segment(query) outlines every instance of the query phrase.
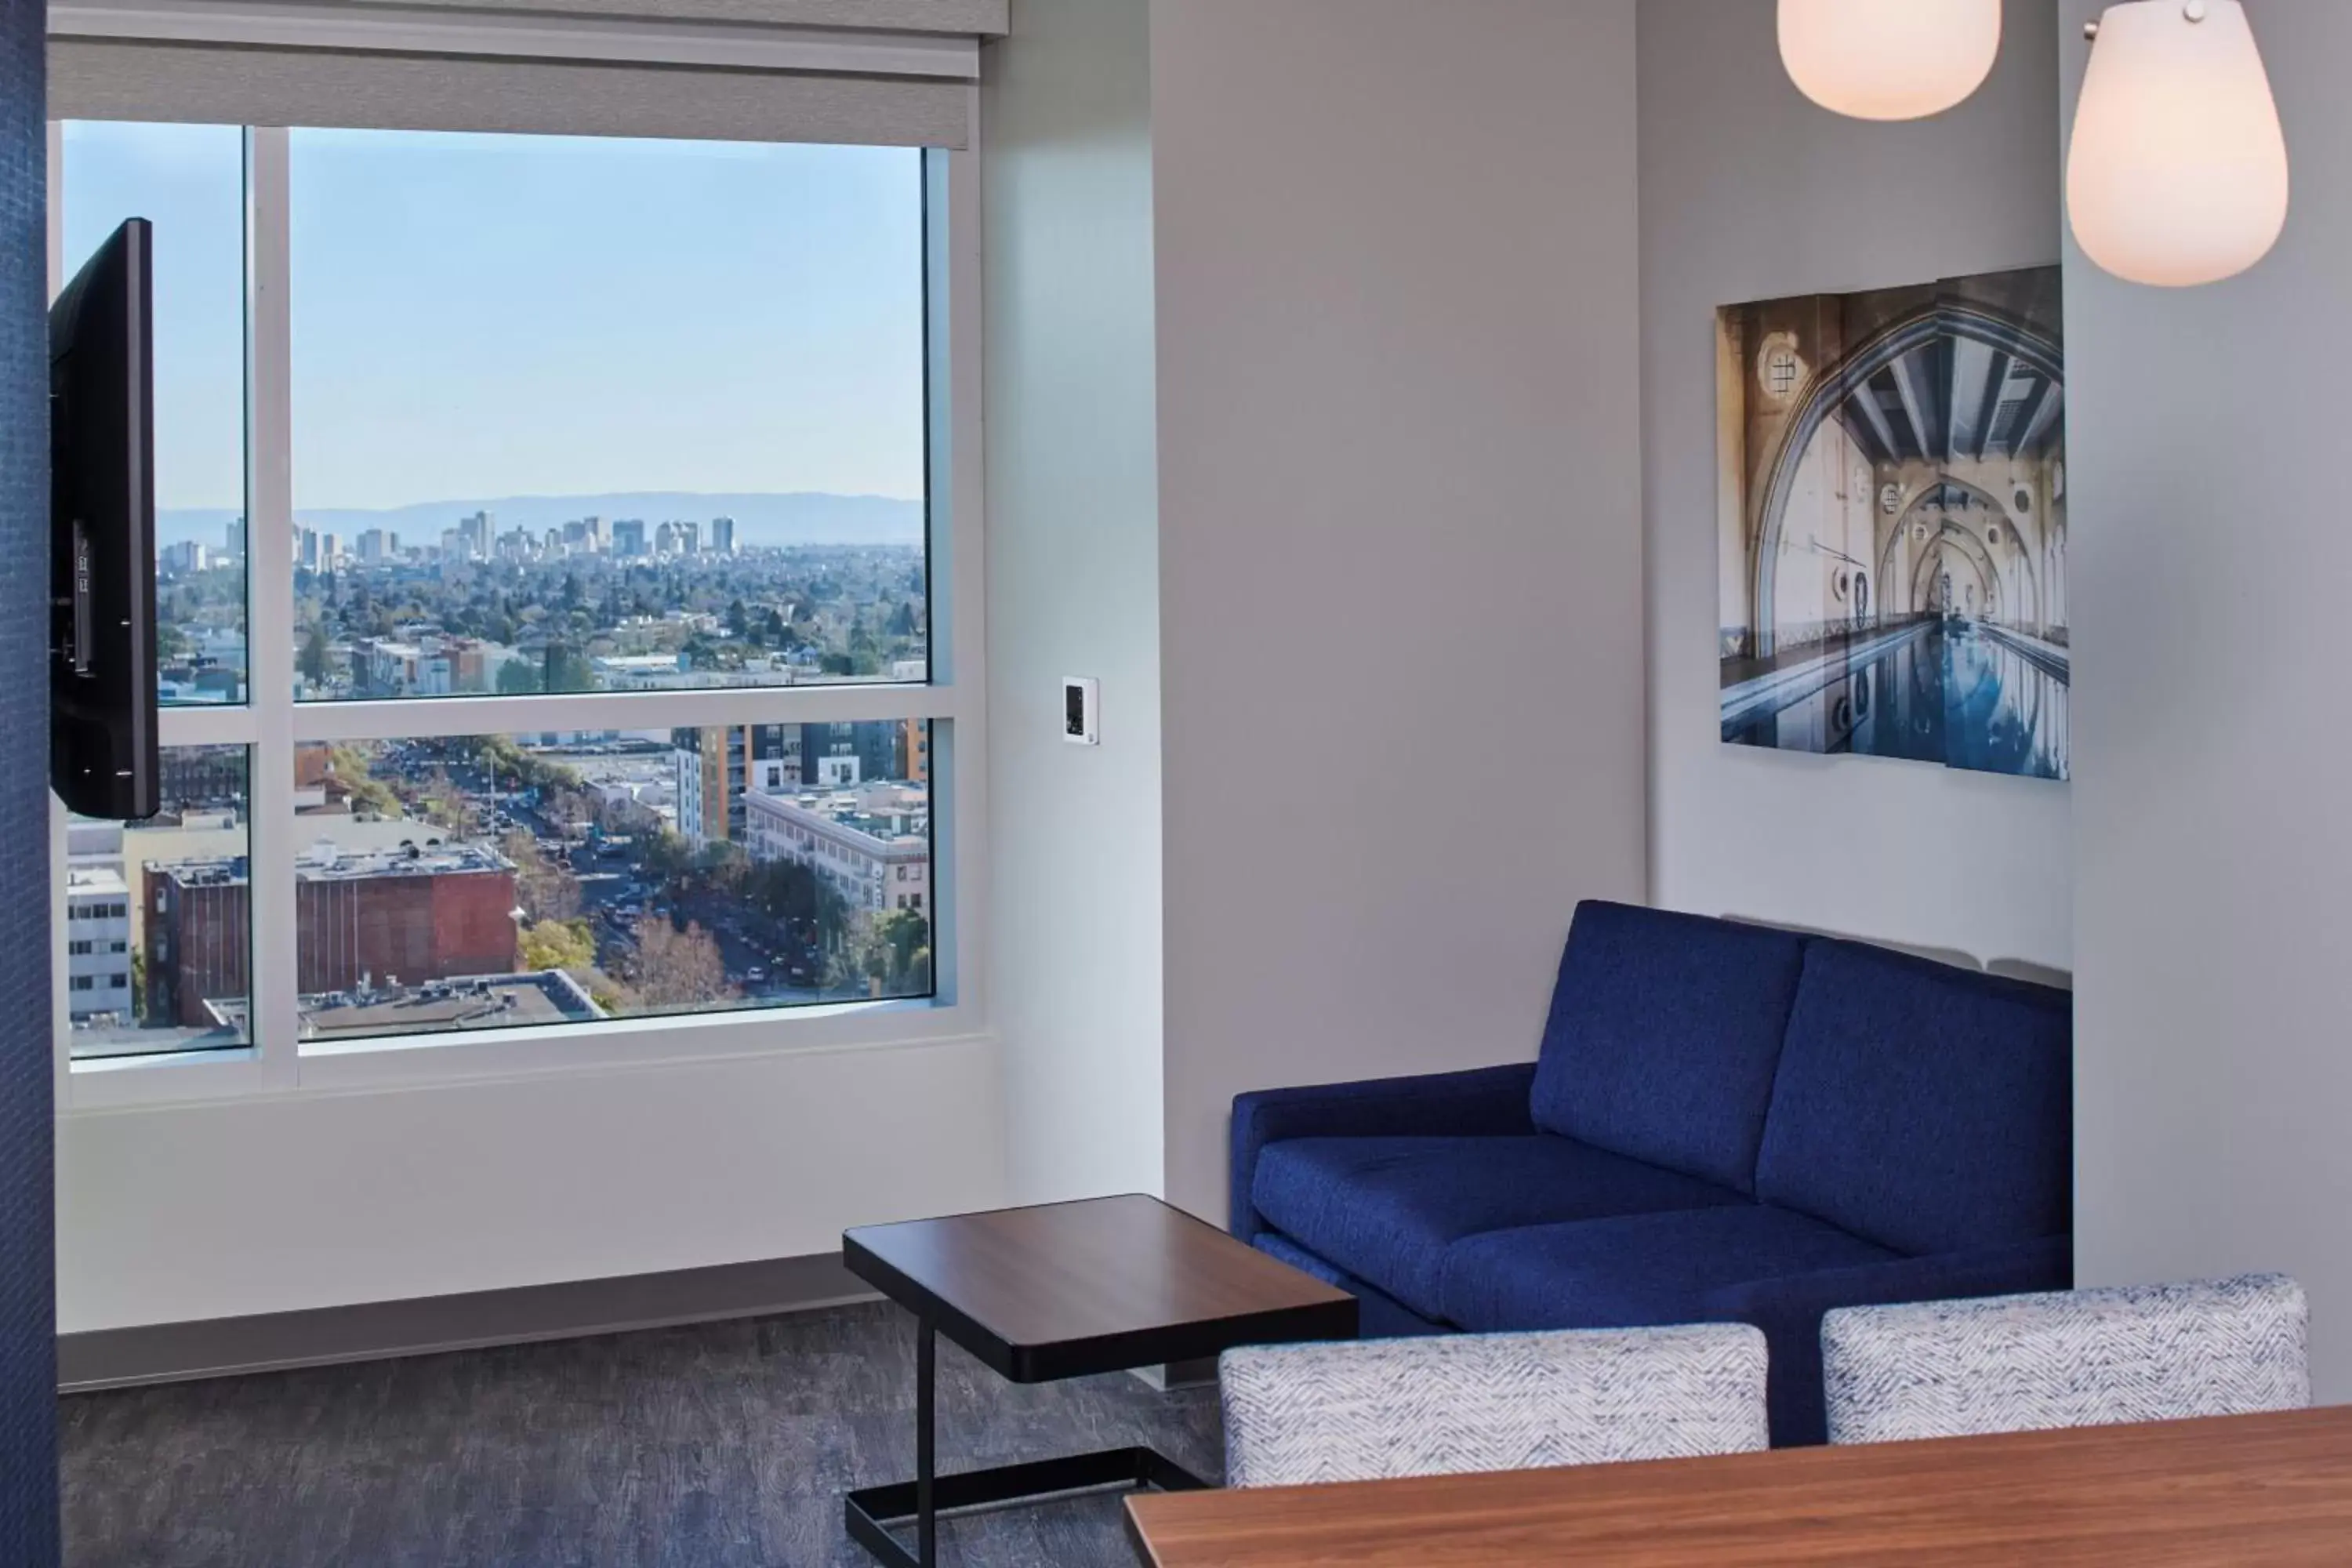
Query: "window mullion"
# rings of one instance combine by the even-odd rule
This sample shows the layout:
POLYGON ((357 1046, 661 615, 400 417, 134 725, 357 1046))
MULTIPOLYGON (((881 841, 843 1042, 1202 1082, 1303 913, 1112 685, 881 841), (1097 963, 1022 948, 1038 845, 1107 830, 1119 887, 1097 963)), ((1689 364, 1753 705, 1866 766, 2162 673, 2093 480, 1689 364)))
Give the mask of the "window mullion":
POLYGON ((541 732, 583 732, 738 725, 956 718, 960 696, 945 688, 842 684, 802 687, 743 687, 531 696, 414 698, 299 703, 293 707, 293 731, 300 742, 341 742, 372 740, 541 732))
POLYGON ((295 919, 293 547, 291 464, 289 133, 284 128, 249 130, 247 165, 247 483, 248 666, 256 735, 249 787, 252 1015, 257 1048, 273 1085, 291 1088, 299 1075, 299 1014, 295 919))

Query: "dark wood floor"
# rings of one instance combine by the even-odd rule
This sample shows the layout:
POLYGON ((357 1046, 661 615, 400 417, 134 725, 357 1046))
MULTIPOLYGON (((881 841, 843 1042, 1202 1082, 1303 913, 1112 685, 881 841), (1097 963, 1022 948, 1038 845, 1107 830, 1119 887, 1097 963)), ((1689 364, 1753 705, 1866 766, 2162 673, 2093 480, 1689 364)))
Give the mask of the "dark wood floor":
MULTIPOLYGON (((906 1314, 877 1304, 773 1319, 70 1397, 63 1403, 63 1501, 69 1568, 844 1568, 869 1562, 842 1534, 839 1495, 845 1489, 911 1476, 914 1338, 906 1314)), ((940 1356, 940 1464, 954 1468, 1144 1442, 1212 1478, 1223 1469, 1214 1390, 1160 1394, 1129 1374, 1025 1389, 1008 1384, 943 1341, 940 1356)), ((1126 1568, 1136 1563, 1113 1496, 955 1520, 942 1528, 942 1563, 981 1568, 1126 1568)))

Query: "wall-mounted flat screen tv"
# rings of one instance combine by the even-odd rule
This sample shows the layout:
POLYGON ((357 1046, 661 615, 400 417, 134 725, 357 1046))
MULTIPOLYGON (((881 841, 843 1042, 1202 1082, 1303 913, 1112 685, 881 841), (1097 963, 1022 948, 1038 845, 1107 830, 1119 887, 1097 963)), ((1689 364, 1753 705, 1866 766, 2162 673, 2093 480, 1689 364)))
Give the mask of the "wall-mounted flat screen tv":
POLYGON ((58 297, 50 312, 52 456, 52 786, 72 811, 95 817, 139 820, 159 809, 152 414, 151 224, 132 217, 111 234, 58 297))

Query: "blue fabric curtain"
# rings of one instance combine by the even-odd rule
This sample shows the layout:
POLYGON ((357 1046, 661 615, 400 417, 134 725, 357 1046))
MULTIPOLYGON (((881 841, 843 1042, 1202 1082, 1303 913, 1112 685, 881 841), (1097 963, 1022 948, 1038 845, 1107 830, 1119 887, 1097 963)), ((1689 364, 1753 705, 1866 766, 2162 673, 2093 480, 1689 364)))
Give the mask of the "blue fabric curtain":
POLYGON ((46 270, 45 0, 0 0, 0 1563, 47 1568, 59 1561, 57 1480, 53 1221, 51 1011, 48 944, 47 632, 48 470, 46 270))

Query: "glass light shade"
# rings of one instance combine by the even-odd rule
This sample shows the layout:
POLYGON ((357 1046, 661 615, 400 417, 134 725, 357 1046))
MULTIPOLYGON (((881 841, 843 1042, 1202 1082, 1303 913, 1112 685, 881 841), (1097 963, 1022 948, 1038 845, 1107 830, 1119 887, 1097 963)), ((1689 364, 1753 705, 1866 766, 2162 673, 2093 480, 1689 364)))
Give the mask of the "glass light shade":
POLYGON ((2000 53, 2003 0, 1779 0, 1779 38, 1783 61, 1792 80, 1810 100, 1840 114, 1874 121, 1907 121, 1938 113, 1965 100, 1984 82, 2000 53))
POLYGON ((2099 26, 2074 126, 2067 177, 2068 207, 2075 237, 2094 263, 2126 280, 2168 287, 2195 286, 2225 279, 2251 267, 2270 251, 2284 229, 2290 200, 2289 156, 2268 77, 2242 6, 2235 0, 2135 0, 2109 7, 2099 26))

